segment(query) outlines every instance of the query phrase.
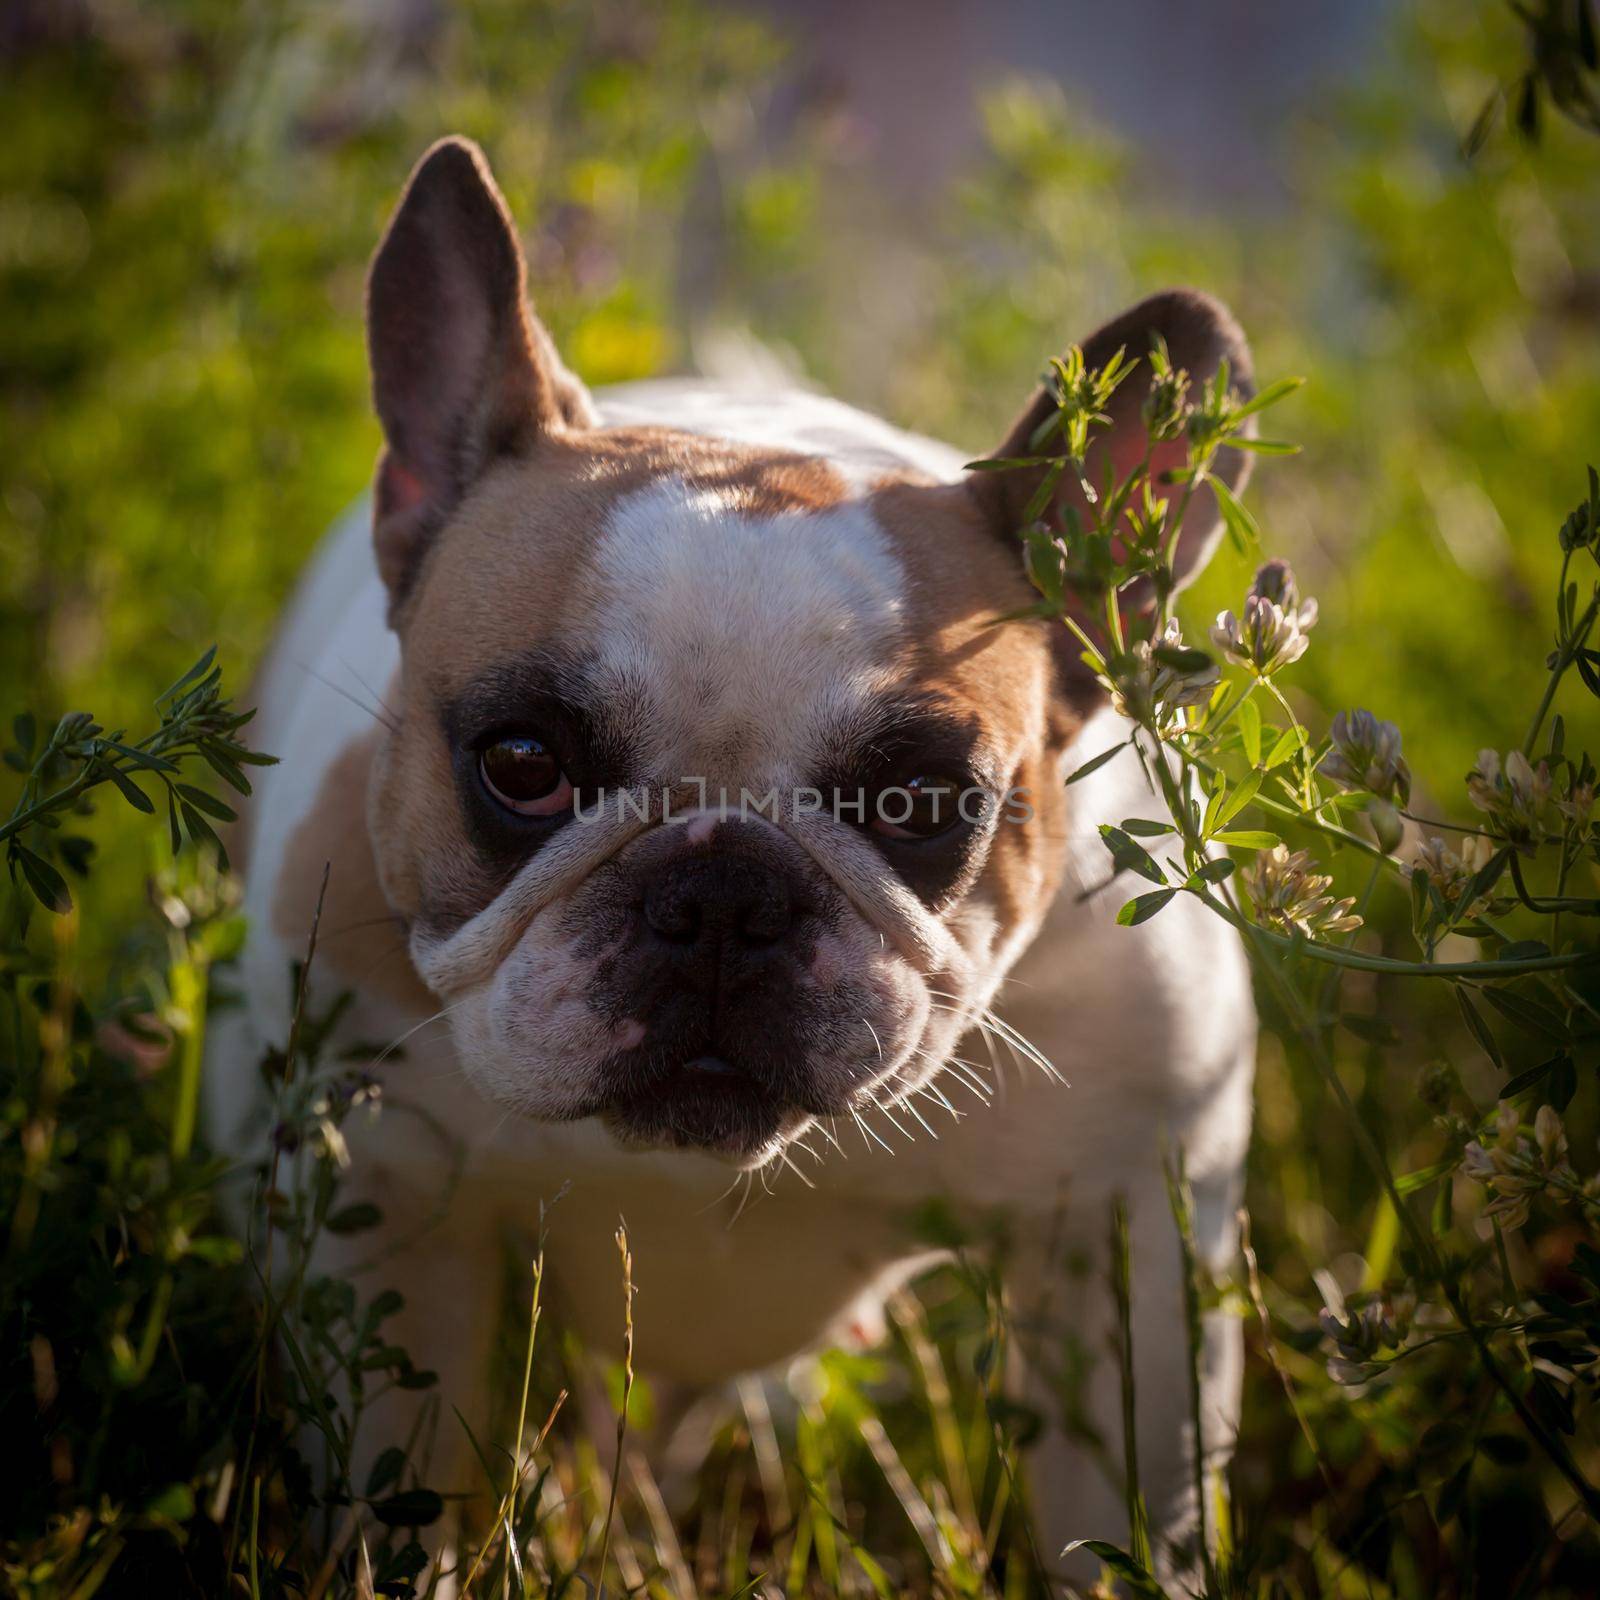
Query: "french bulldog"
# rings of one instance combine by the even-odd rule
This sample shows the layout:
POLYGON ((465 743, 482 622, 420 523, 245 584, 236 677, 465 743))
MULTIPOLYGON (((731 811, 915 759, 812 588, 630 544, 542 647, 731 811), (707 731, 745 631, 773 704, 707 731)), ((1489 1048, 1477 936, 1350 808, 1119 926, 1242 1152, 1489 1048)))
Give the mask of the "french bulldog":
MULTIPOLYGON (((260 1138, 256 1046, 286 1039, 290 984, 328 871, 311 991, 354 994, 343 1036, 406 1042, 380 1069, 388 1111, 349 1123, 350 1189, 380 1204, 408 1299, 392 1334, 480 1429, 494 1413, 490 1362, 508 1229, 533 1231, 547 1203, 546 1278, 564 1324, 599 1351, 618 1348, 623 1305, 613 1231, 626 1218, 634 1263, 636 1363, 662 1396, 695 1396, 831 1344, 882 1333, 884 1300, 938 1256, 912 1220, 937 1201, 979 1241, 1003 1238, 1017 1391, 1046 1424, 1024 1460, 1046 1559, 1077 1538, 1124 1539, 1123 1432, 1107 1268, 1110 1204, 1128 1207, 1140 1478, 1169 1573, 1193 1561, 1196 1518, 1181 1255, 1162 1160, 1181 1149, 1194 1192, 1199 1250, 1214 1265, 1231 1255, 1249 1119, 1256 1028, 1244 955, 1231 933, 1186 897, 1135 929, 1113 925, 1129 886, 1114 879, 1096 824, 1161 813, 1131 752, 1068 787, 1068 775, 1129 737, 1058 622, 997 620, 1031 603, 1018 534, 1033 472, 965 473, 966 455, 813 393, 731 391, 698 381, 642 382, 588 394, 530 310, 516 231, 480 150, 456 137, 431 148, 415 168, 370 268, 367 324, 375 404, 385 438, 371 500, 331 534, 291 603, 258 680, 257 742, 283 759, 263 774, 245 824, 247 1005, 218 1042, 212 1119, 229 1148, 260 1138)), ((1199 292, 1150 297, 1083 342, 1091 366, 1161 339, 1198 383, 1220 365, 1249 393, 1249 350, 1229 311, 1199 292)), ((1238 1411, 1239 1325, 1206 1325, 1201 1448, 1212 1467, 1226 1459, 1238 1411)), ((1116 392, 1087 476, 1144 454, 1144 363, 1116 392)), ((1178 549, 1181 578, 1200 570, 1220 529, 1207 489, 1192 496, 1178 549)), ((466 1432, 443 1428, 432 1479, 473 1479, 466 1432)), ((1021 457, 1054 401, 1039 389, 994 454, 1021 457)), ((343 1274, 376 1249, 368 1236, 326 1237, 321 1268, 343 1274)), ((1218 473, 1237 491, 1249 457, 1224 450, 1218 473)), ((1156 448, 1153 471, 1181 465, 1181 443, 1156 448)))

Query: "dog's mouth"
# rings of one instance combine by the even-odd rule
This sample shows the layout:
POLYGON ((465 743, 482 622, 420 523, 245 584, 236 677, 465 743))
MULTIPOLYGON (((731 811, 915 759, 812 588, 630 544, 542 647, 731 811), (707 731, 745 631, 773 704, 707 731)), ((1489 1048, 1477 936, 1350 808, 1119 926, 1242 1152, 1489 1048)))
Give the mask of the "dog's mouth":
POLYGON ((594 1110, 616 1140, 636 1149, 696 1150, 751 1166, 767 1160, 817 1116, 828 1114, 806 1074, 787 1061, 787 1071, 771 1058, 750 1059, 727 1046, 712 1043, 688 1050, 644 1047, 610 1059, 606 1087, 594 1110))
POLYGON ((601 1120, 620 1142, 638 1148, 695 1149, 737 1162, 759 1163, 800 1130, 812 1114, 776 1093, 731 1056, 706 1053, 625 1076, 600 1110, 601 1120))

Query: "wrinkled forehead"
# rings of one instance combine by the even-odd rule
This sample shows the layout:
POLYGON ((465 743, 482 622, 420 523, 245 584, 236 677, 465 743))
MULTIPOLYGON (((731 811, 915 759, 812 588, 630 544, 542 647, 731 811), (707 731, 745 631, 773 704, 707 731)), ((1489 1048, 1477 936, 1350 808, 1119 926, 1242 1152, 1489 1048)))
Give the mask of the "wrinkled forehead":
POLYGON ((426 674, 428 697, 481 723, 517 704, 553 700, 606 726, 587 731, 628 752, 631 775, 669 781, 692 775, 732 782, 795 778, 832 751, 890 733, 885 723, 928 722, 930 733, 963 727, 972 746, 1015 742, 989 692, 996 672, 1015 675, 1016 641, 996 638, 974 652, 971 637, 996 610, 981 570, 941 572, 966 529, 938 527, 937 493, 908 519, 901 509, 914 484, 852 486, 820 460, 766 455, 667 434, 614 432, 554 448, 489 474, 437 550, 406 628, 408 665, 426 674))

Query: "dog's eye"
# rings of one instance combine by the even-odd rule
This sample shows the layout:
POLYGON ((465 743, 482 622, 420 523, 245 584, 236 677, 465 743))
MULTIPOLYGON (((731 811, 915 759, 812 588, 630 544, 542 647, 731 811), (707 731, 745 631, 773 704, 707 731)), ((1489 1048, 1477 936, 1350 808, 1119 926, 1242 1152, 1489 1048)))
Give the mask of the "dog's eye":
POLYGON ((490 795, 504 807, 521 815, 545 817, 559 814, 572 804, 573 788, 556 756, 543 742, 531 736, 505 736, 484 747, 479 756, 479 772, 490 795))
POLYGON ((944 833, 961 822, 973 820, 965 815, 963 808, 975 809, 967 786, 947 775, 926 774, 914 776, 880 790, 875 797, 869 825, 873 832, 892 839, 928 839, 944 833))

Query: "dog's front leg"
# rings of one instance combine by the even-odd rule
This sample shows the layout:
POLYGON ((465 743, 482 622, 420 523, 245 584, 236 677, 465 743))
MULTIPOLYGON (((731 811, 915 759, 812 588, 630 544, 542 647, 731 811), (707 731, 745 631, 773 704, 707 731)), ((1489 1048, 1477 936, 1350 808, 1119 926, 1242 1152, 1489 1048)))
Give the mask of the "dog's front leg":
MULTIPOLYGON (((1096 1204, 1097 1218, 1076 1207, 1071 1229, 1042 1223, 1016 1254, 1007 1276, 1015 1327, 1014 1348, 1024 1400, 1040 1414, 1044 1430, 1026 1457, 1040 1551, 1047 1565, 1079 1581, 1092 1581, 1098 1564, 1082 1552, 1061 1558, 1070 1541, 1093 1538, 1128 1547, 1125 1440, 1118 1304, 1111 1278, 1111 1197, 1096 1204)), ((1137 1476, 1147 1513, 1158 1576, 1178 1582, 1198 1569, 1199 1551, 1190 1369, 1179 1237, 1160 1173, 1144 1173, 1126 1191, 1129 1243, 1132 1378, 1137 1476)), ((1242 1333, 1237 1319, 1213 1312, 1205 1317, 1199 1360, 1207 1530, 1215 1541, 1215 1478, 1231 1453, 1237 1422, 1242 1359, 1242 1333)), ((1232 1175, 1196 1187, 1196 1205, 1206 1218, 1209 1257, 1231 1249, 1231 1203, 1232 1175)))

